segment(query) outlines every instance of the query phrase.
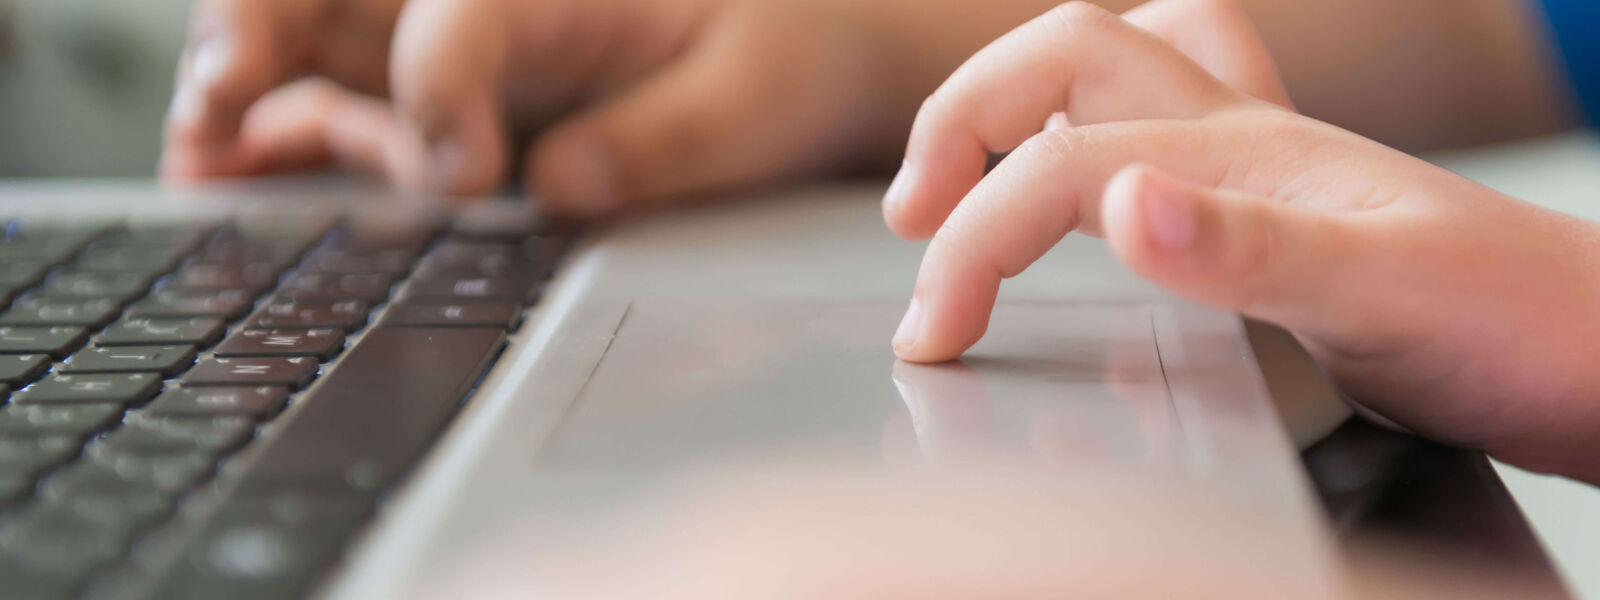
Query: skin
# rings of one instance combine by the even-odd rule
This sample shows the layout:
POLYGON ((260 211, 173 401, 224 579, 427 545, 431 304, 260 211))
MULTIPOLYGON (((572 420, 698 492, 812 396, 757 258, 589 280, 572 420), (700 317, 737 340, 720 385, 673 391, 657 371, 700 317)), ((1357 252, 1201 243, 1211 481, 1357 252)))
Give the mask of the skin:
MULTIPOLYGON (((818 175, 883 171, 894 166, 917 107, 962 61, 995 37, 1052 7, 1056 0, 410 0, 198 0, 168 120, 161 175, 176 183, 338 166, 376 174, 399 187, 462 196, 487 193, 515 180, 536 191, 551 209, 576 216, 605 216, 818 175)), ((1408 150, 1476 143, 1548 132, 1571 124, 1538 31, 1522 0, 1313 0, 1245 0, 1270 49, 1281 58, 1290 92, 1308 113, 1408 150)), ((1131 9, 1138 0, 1102 0, 1113 12, 1131 9)))
MULTIPOLYGON (((340 163, 382 174, 400 185, 467 194, 493 188, 518 166, 512 132, 538 129, 522 170, 554 209, 602 216, 713 192, 899 160, 903 131, 917 115, 904 166, 884 205, 889 227, 911 239, 933 236, 896 352, 913 362, 951 359, 981 337, 998 287, 1072 230, 1103 236, 1129 267, 1191 300, 1278 322, 1292 329, 1351 394, 1394 421, 1443 440, 1481 447, 1515 464, 1600 482, 1600 470, 1587 462, 1600 412, 1586 396, 1600 384, 1583 361, 1595 351, 1596 227, 1515 201, 1344 129, 1294 113, 1292 104, 1389 143, 1418 148, 1531 135, 1569 124, 1529 22, 1510 1, 1485 0, 1299 2, 1162 0, 1121 17, 1082 3, 1057 8, 988 46, 927 98, 949 71, 987 41, 1049 8, 1048 2, 955 0, 646 2, 374 0, 202 0, 171 117, 164 174, 180 181, 340 163), (1013 152, 987 176, 982 167, 989 151, 1013 152), (1432 49, 1405 62, 1387 59, 1412 47, 1432 49), (219 37, 232 46, 221 55, 203 48, 219 37), (1281 80, 1268 51, 1284 58, 1281 80)), ((975 485, 891 486, 838 474, 785 477, 711 487, 705 496, 648 499, 608 537, 587 528, 562 538, 546 523, 486 544, 462 572, 419 596, 633 598, 1059 597, 1063 589, 1101 597, 1291 597, 1321 584, 1323 574, 1265 536, 1233 535, 1281 525, 1251 507, 1140 481, 1075 479, 1064 486, 1030 477, 975 485)), ((1352 576, 1348 598, 1537 597, 1459 572, 1419 576, 1416 561, 1384 560, 1377 576, 1352 576)))
POLYGON ((906 317, 894 342, 897 355, 912 362, 954 359, 982 336, 1001 280, 1020 273, 1070 231, 1105 237, 1121 261, 1143 276, 1193 301, 1280 324, 1295 333, 1348 394, 1382 416, 1434 439, 1480 448, 1511 464, 1598 483, 1600 470, 1592 455, 1600 428, 1599 378, 1591 362, 1600 329, 1593 317, 1593 300, 1600 292, 1600 227, 1508 197, 1368 139, 1295 113, 1285 106, 1270 60, 1235 4, 1200 1, 1224 35, 1209 41, 1231 45, 1210 55, 1184 51, 1166 40, 1194 41, 1139 24, 1150 19, 1137 11, 1124 19, 1087 3, 1066 4, 1013 31, 978 53, 932 96, 916 118, 903 169, 885 199, 885 217, 893 230, 912 240, 932 236, 906 317), (987 154, 1011 151, 998 167, 984 175, 987 154), (1071 126, 1040 130, 1040 124, 1059 112, 1071 126), (1232 56, 1211 69, 1191 57, 1232 56))

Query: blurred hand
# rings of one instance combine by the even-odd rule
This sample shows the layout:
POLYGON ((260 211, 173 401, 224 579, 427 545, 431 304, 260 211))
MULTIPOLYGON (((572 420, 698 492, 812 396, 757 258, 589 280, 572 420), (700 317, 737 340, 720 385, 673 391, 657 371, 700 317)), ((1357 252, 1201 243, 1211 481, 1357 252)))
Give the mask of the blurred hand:
MULTIPOLYGON (((1183 45, 1208 38, 1209 21, 1196 16, 1174 32, 1140 28, 1140 14, 1123 18, 1076 2, 1030 22, 978 53, 930 98, 916 120, 903 169, 885 201, 889 226, 905 238, 933 237, 894 350, 908 361, 953 359, 983 335, 1001 279, 1018 274, 1070 231, 1105 236, 1119 258, 1138 273, 1193 301, 1278 323, 1295 332, 1348 394, 1385 417, 1435 439, 1481 448, 1512 464, 1600 483, 1600 403, 1592 401, 1600 383, 1595 361, 1600 320, 1593 317, 1600 302, 1600 227, 1513 200, 1434 166, 1273 104, 1270 61, 1244 47, 1216 52, 1245 58, 1245 67, 1226 72, 1206 68, 1205 53, 1183 45), (996 169, 984 176, 985 152, 1014 150, 996 169), (1071 126, 1039 132, 1039 123, 1058 111, 1071 126)), ((1222 6, 1219 2, 1163 0, 1143 11, 1222 6)))
POLYGON ((374 172, 405 188, 460 195, 493 192, 515 171, 556 210, 579 215, 601 215, 667 200, 823 172, 894 163, 918 101, 977 47, 1043 9, 1053 0, 999 0, 989 5, 961 0, 611 0, 199 0, 168 120, 162 175, 175 182, 339 165, 374 172))

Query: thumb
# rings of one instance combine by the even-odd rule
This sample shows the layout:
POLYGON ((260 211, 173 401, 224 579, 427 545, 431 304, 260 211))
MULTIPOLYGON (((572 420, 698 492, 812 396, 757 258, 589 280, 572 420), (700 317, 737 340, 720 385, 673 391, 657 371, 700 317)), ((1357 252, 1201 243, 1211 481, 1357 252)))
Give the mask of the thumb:
POLYGON ((1351 254, 1359 249, 1354 230, 1338 215, 1296 208, 1278 201, 1209 189, 1184 182, 1145 166, 1137 165, 1123 169, 1106 186, 1103 211, 1107 238, 1118 257, 1140 275, 1191 301, 1273 322, 1296 331, 1333 333, 1359 325, 1360 317, 1369 313, 1360 294, 1352 293, 1352 283, 1362 282, 1353 265, 1361 261, 1351 254))

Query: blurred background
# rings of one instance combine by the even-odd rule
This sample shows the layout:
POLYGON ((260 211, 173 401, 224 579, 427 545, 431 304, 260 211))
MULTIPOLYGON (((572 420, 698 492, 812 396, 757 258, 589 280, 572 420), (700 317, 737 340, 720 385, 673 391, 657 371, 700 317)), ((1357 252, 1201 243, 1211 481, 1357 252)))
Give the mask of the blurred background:
POLYGON ((184 39, 189 0, 0 0, 0 141, 0 177, 117 176, 148 176, 152 174, 159 154, 161 121, 171 90, 175 65, 184 39))

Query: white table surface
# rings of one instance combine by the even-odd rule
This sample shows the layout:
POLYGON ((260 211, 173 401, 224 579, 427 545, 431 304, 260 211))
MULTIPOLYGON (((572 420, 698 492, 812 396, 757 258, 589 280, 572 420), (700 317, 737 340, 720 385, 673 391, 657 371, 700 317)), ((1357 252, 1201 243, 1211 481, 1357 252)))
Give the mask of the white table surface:
MULTIPOLYGON (((1579 134, 1431 157, 1435 162, 1516 197, 1591 220, 1600 221, 1600 136, 1579 134)), ((1578 598, 1600 599, 1600 515, 1600 488, 1560 478, 1535 474, 1497 463, 1497 468, 1578 598)))

